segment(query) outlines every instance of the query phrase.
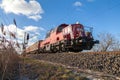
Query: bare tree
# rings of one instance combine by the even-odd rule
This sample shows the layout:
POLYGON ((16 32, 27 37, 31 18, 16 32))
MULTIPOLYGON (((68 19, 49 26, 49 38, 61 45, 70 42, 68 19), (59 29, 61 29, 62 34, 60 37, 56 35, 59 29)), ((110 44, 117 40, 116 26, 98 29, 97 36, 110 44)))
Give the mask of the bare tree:
POLYGON ((120 41, 116 41, 116 43, 112 46, 112 50, 115 51, 120 51, 120 41))
POLYGON ((100 43, 93 47, 93 51, 97 51, 95 52, 102 51, 102 52, 109 51, 119 51, 120 49, 120 43, 115 37, 115 36, 109 33, 101 33, 98 35, 100 43))

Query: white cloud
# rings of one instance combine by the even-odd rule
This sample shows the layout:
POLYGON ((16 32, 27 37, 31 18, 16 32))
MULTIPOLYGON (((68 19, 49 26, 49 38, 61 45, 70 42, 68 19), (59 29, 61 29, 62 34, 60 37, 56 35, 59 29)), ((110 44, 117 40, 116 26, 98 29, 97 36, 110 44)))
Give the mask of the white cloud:
POLYGON ((34 26, 25 26, 24 29, 26 31, 34 31, 38 30, 38 27, 34 26))
MULTIPOLYGON (((18 28, 16 30, 16 26, 13 24, 9 24, 11 25, 4 25, 4 31, 7 33, 5 37, 8 41, 10 39, 9 34, 9 32, 15 33, 17 37, 18 42, 21 42, 19 43, 23 42, 24 35, 24 31, 25 32, 29 33, 30 37, 29 44, 27 45, 29 45, 34 42, 35 42, 41 37, 44 35, 41 36, 41 35, 45 30, 45 29, 41 27, 34 26, 30 25, 32 26, 25 26, 24 29, 18 28), (17 31, 17 32, 16 33, 16 31, 17 31)), ((0 29, 0 35, 2 35, 1 28, 0 29)))
POLYGON ((29 39, 28 46, 32 45, 33 44, 38 41, 38 37, 36 36, 32 37, 34 38, 29 39))
POLYGON ((74 6, 78 7, 82 6, 82 3, 78 1, 77 0, 74 4, 74 6))
POLYGON ((36 20, 36 21, 42 18, 41 14, 44 12, 40 4, 35 0, 29 0, 29 2, 28 2, 25 0, 2 0, 2 4, 1 2, 0 7, 7 13, 13 13, 17 15, 20 15, 21 14, 26 16, 31 19, 36 20))
POLYGON ((30 19, 35 19, 33 20, 37 21, 42 18, 40 15, 36 15, 32 16, 29 16, 30 19))
POLYGON ((26 32, 34 31, 35 32, 40 30, 41 31, 45 31, 45 29, 41 27, 35 26, 29 25, 31 26, 25 26, 24 29, 26 32))
POLYGON ((17 28, 17 35, 20 40, 23 40, 24 34, 24 30, 19 28, 17 28))
POLYGON ((39 40, 39 37, 42 37, 41 33, 42 35, 44 31, 45 33, 45 29, 42 27, 40 27, 31 25, 29 26, 24 26, 24 27, 23 31, 26 32, 30 34, 30 38, 28 46, 29 44, 30 46, 30 44, 39 40))
MULTIPOLYGON (((13 24, 9 24, 11 25, 4 25, 4 30, 6 33, 6 38, 9 38, 9 32, 11 32, 17 35, 18 39, 21 39, 19 40, 23 39, 25 30, 20 28, 18 28, 13 24)), ((3 35, 1 31, 0 29, 0 34, 3 35)))
POLYGON ((3 26, 5 27, 5 31, 9 32, 8 31, 15 33, 16 31, 16 26, 13 24, 9 24, 11 25, 6 26, 8 25, 3 26))

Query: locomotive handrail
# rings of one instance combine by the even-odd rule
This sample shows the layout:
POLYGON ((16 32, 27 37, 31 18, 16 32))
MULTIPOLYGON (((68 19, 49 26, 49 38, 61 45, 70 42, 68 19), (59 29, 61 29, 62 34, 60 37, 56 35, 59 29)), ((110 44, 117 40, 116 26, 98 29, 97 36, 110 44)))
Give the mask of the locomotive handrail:
POLYGON ((89 31, 87 30, 89 28, 89 30, 92 34, 93 30, 93 27, 88 26, 84 26, 85 31, 86 30, 89 31), (86 29, 86 28, 87 28, 87 29, 86 29))

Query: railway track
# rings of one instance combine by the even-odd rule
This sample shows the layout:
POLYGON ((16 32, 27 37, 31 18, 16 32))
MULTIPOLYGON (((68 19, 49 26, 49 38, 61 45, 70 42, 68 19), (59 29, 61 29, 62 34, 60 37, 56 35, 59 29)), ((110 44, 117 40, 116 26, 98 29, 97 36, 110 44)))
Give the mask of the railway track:
POLYGON ((47 53, 43 54, 30 54, 26 56, 29 57, 41 60, 48 61, 54 63, 59 63, 67 66, 76 67, 80 69, 86 70, 87 69, 89 70, 101 72, 105 74, 113 75, 117 77, 120 77, 120 52, 88 52, 84 53, 86 52, 83 52, 79 53, 61 53, 51 54, 47 53))

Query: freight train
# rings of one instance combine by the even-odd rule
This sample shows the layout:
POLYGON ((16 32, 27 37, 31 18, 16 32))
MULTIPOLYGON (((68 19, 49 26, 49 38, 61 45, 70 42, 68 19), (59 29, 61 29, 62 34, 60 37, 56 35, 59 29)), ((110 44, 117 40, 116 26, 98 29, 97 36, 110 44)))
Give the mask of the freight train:
POLYGON ((70 51, 73 52, 79 52, 83 50, 90 50, 94 45, 95 44, 99 43, 99 41, 98 40, 94 40, 93 35, 92 37, 92 33, 89 29, 89 31, 85 29, 85 28, 82 24, 78 23, 74 23, 76 24, 62 24, 53 29, 52 29, 46 34, 46 38, 44 40, 40 40, 35 43, 27 48, 25 50, 26 53, 44 53, 48 52, 46 53, 50 52, 48 53, 64 52, 70 51))

